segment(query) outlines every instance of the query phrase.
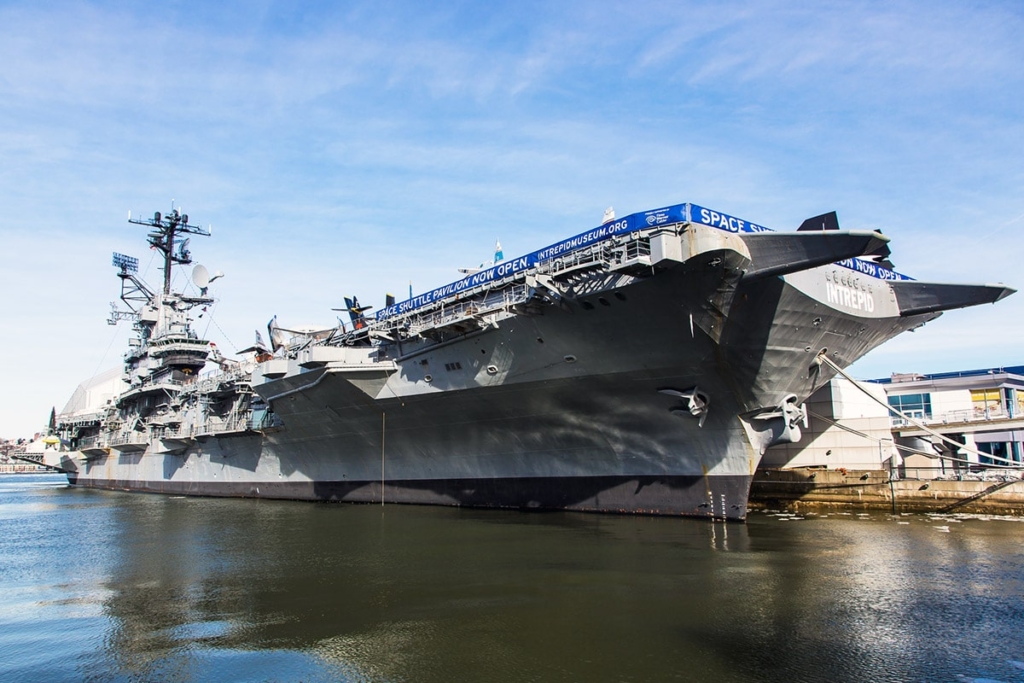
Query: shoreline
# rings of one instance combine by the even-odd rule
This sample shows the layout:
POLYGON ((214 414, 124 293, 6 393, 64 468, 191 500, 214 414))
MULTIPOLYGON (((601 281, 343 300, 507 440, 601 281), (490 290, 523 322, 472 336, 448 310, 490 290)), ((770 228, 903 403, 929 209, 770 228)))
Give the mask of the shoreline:
POLYGON ((47 473, 53 471, 41 466, 37 466, 26 464, 0 464, 0 476, 7 475, 36 474, 47 473))

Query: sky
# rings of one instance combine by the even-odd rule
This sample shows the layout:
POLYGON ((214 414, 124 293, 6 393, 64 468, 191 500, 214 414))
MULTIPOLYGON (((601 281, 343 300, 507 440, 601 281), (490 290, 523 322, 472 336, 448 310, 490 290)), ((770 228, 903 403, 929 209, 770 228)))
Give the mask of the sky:
MULTIPOLYGON (((606 206, 624 214, 690 201, 779 230, 794 230, 805 218, 835 209, 843 229, 878 229, 890 238, 896 270, 921 280, 1003 283, 1024 288, 1024 24, 1024 4, 1009 2, 582 1, 450 2, 32 2, 0 1, 0 312, 0 437, 30 436, 63 407, 80 381, 121 364, 131 325, 105 323, 120 290, 110 252, 137 256, 144 280, 157 286, 161 280, 143 228, 126 220, 179 206, 214 235, 191 239, 194 261, 226 274, 210 288, 219 301, 196 328, 228 353, 247 347, 274 315, 283 326, 332 325, 346 295, 379 308, 386 293, 421 292, 459 278, 458 268, 488 260, 498 238, 508 259, 599 225, 606 206)), ((950 313, 871 352, 851 369, 860 378, 1024 364, 1024 293, 992 305, 950 313)))

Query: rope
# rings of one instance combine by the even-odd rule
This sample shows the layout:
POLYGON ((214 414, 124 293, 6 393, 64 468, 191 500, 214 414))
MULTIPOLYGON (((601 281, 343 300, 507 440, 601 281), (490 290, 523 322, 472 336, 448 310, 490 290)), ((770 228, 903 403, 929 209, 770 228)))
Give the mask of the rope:
POLYGON ((208 338, 208 333, 211 323, 213 323, 214 313, 220 300, 215 300, 214 302, 204 314, 207 315, 206 327, 204 329, 202 337, 204 338, 208 338))
POLYGON ((211 312, 209 322, 212 323, 221 334, 235 350, 236 355, 239 351, 238 346, 234 344, 226 334, 215 320, 212 315, 212 310, 211 312))
POLYGON ((953 446, 954 454, 958 450, 963 450, 972 455, 1005 462, 1008 465, 992 465, 992 467, 1000 467, 1012 469, 1019 469, 1020 465, 1009 459, 981 452, 943 435, 881 400, 867 390, 856 380, 849 375, 823 353, 819 353, 815 360, 818 364, 825 363, 843 377, 849 381, 859 390, 872 400, 909 423, 928 434, 941 440, 953 446))
MULTIPOLYGON (((969 465, 978 464, 965 459, 952 456, 943 455, 932 451, 928 451, 899 444, 893 442, 892 446, 898 450, 912 454, 969 465)), ((808 414, 819 420, 826 422, 838 428, 876 443, 891 442, 890 438, 877 438, 831 419, 807 408, 808 414)), ((991 467, 996 467, 1010 469, 1021 469, 1021 466, 1013 467, 997 465, 991 467)), ((987 453, 983 455, 990 457, 987 453)))
POLYGON ((119 330, 116 325, 113 335, 108 346, 92 374, 92 378, 99 374, 100 369, 105 362, 106 358, 110 351, 114 342, 119 335, 119 330))
POLYGON ((143 273, 142 277, 143 281, 150 271, 152 267, 153 262, 155 259, 156 251, 155 247, 150 249, 151 257, 143 273))

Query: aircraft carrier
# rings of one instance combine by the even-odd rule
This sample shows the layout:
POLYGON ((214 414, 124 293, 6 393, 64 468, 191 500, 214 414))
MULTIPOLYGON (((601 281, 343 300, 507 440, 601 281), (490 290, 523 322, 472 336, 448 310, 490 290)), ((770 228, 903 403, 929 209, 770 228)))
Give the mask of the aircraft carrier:
POLYGON ((892 270, 886 237, 877 232, 840 230, 834 213, 810 218, 794 232, 778 232, 718 211, 687 202, 614 219, 521 257, 497 262, 450 284, 397 303, 392 298, 372 316, 354 297, 348 301, 349 320, 329 329, 288 331, 271 322, 268 341, 229 359, 193 330, 191 312, 214 302, 208 290, 217 276, 196 265, 191 296, 171 291, 171 270, 191 264, 188 237, 209 234, 178 211, 130 221, 149 228, 148 243, 163 255, 163 288, 152 289, 138 277, 136 260, 115 254, 126 310, 114 309, 110 321, 130 320, 136 328, 122 370, 85 382, 50 426, 61 445, 47 451, 46 462, 65 471, 71 484, 96 488, 192 495, 644 513, 745 519, 751 478, 766 447, 799 440, 806 415, 802 401, 833 374, 822 355, 844 368, 877 346, 952 309, 997 301, 1015 291, 1002 285, 961 285, 916 281, 892 270))

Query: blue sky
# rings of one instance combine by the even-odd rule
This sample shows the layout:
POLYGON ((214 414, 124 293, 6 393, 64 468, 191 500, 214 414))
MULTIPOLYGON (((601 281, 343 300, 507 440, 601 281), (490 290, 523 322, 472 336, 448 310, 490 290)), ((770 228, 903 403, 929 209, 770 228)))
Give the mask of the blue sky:
MULTIPOLYGON (((497 237, 509 258, 595 226, 609 204, 621 214, 690 200, 780 230, 794 229, 805 217, 836 209, 844 229, 880 229, 890 237, 896 269, 919 279, 1024 284, 1019 268, 1024 252, 1024 9, 1019 2, 576 2, 454 3, 382 2, 268 3, 0 2, 0 241, 2 245, 0 437, 28 435, 44 424, 52 405, 60 409, 82 379, 118 364, 130 329, 104 323, 120 285, 109 262, 112 250, 138 256, 148 281, 160 281, 140 227, 127 224, 127 213, 167 212, 173 200, 215 235, 192 240, 195 260, 227 274, 212 287, 220 299, 206 333, 225 351, 244 348, 274 314, 284 325, 329 324, 346 294, 380 307, 385 292, 421 291, 457 279, 456 268, 488 259, 497 237)), ((950 314, 873 352, 852 368, 860 378, 1024 363, 1024 294, 996 305, 950 314)))

